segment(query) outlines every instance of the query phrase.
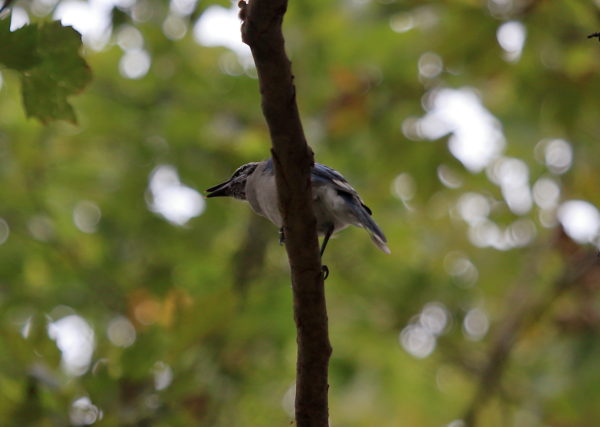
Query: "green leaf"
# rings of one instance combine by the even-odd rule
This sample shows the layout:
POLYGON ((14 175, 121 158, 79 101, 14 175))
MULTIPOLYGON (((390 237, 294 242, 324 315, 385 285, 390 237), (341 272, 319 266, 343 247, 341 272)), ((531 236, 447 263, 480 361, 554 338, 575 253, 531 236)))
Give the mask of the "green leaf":
POLYGON ((0 63, 9 68, 19 71, 23 71, 29 69, 38 63, 39 59, 36 53, 37 37, 37 28, 31 25, 25 26, 13 32, 10 32, 10 20, 4 19, 0 21, 0 42, 1 46, 0 53, 0 63))
POLYGON ((81 46, 81 35, 71 27, 64 27, 58 22, 28 25, 13 32, 9 32, 7 23, 1 22, 0 27, 0 41, 3 47, 0 51, 0 63, 21 73, 23 103, 28 117, 34 117, 45 123, 51 120, 61 120, 76 121, 75 113, 66 98, 83 90, 92 78, 90 68, 78 52, 81 46))
POLYGON ((76 118, 73 109, 66 99, 66 93, 60 88, 59 84, 41 73, 33 73, 29 75, 22 76, 22 90, 24 106, 28 117, 35 117, 46 124, 50 120, 62 119, 75 122, 76 118))
POLYGON ((91 79, 91 73, 90 68, 78 52, 81 45, 81 35, 71 27, 62 27, 58 21, 48 24, 41 24, 38 30, 38 41, 37 45, 40 62, 27 73, 22 76, 23 88, 23 99, 27 115, 36 118, 45 123, 50 120, 63 119, 76 122, 75 113, 66 98, 84 89, 91 79))

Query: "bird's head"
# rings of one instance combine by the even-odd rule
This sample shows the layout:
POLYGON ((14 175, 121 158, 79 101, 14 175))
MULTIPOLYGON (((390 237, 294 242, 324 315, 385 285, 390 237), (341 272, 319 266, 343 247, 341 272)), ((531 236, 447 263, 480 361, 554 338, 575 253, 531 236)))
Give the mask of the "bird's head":
POLYGON ((241 200, 246 200, 246 195, 245 190, 247 178, 254 172, 259 163, 257 162, 252 162, 241 166, 234 172, 230 179, 220 184, 207 189, 206 192, 208 193, 206 197, 232 197, 241 200))

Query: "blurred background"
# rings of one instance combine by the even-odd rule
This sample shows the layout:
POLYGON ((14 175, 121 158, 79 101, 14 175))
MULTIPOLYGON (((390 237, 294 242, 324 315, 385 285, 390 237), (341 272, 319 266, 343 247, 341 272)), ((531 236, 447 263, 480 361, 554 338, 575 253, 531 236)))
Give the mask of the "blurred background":
MULTIPOLYGON (((600 43, 585 36, 600 30, 600 0, 438 0, 308 0, 290 2, 284 28, 306 134, 318 161, 341 171, 360 193, 389 239, 391 256, 378 252, 362 229, 347 229, 331 241, 325 259, 332 273, 326 283, 333 354, 330 367, 330 413, 332 426, 591 426, 600 418, 600 268, 598 264, 600 186, 600 43)), ((17 73, 0 69, 0 424, 4 426, 265 426, 290 425, 293 415, 296 346, 287 258, 276 228, 237 200, 203 198, 201 191, 226 179, 240 164, 269 157, 270 142, 260 106, 256 75, 248 49, 240 41, 237 6, 225 1, 170 0, 18 0, 13 8, 11 28, 55 18, 83 33, 83 54, 94 74, 93 84, 71 100, 79 123, 53 122, 46 126, 24 116, 17 73)))

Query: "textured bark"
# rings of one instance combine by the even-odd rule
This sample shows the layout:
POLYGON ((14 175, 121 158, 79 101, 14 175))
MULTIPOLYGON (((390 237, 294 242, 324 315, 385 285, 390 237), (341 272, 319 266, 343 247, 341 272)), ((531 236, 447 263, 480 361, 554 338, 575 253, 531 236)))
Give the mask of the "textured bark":
POLYGON ((288 0, 252 0, 248 3, 239 2, 243 41, 250 46, 258 73, 263 112, 267 122, 272 142, 272 156, 274 161, 280 208, 283 219, 286 246, 291 272, 298 350, 296 392, 296 422, 298 426, 328 426, 328 365, 331 349, 328 334, 328 323, 321 266, 310 182, 310 173, 313 162, 313 153, 306 142, 297 107, 291 64, 285 52, 282 24, 288 0))

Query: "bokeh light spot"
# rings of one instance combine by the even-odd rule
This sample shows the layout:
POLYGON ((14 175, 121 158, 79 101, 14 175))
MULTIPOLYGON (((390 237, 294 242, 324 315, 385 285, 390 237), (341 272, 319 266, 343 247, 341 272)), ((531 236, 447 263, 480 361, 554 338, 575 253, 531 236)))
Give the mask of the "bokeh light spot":
POLYGON ((293 383, 286 391, 283 396, 281 402, 282 407, 289 417, 293 418, 295 415, 295 405, 296 387, 296 383, 293 383))
POLYGON ((392 16, 389 21, 389 25, 392 30, 397 33, 403 33, 409 31, 415 27, 415 21, 411 13, 401 13, 392 16))
POLYGON ((492 15, 499 18, 506 16, 512 11, 514 4, 514 0, 488 0, 488 9, 492 15))
POLYGON ((551 172, 557 174, 562 174, 570 169, 572 162, 573 156, 571 144, 564 140, 560 139, 555 139, 548 142, 545 147, 545 163, 551 172))
POLYGON ((444 88, 430 91, 425 100, 425 106, 428 112, 417 124, 417 133, 430 140, 436 140, 450 133, 448 144, 451 153, 469 169, 473 172, 479 172, 501 153, 505 145, 505 140, 498 120, 482 106, 479 96, 470 88, 454 89, 444 88))
POLYGON ((73 220, 77 228, 84 233, 94 233, 97 229, 97 227, 101 218, 101 210, 96 204, 90 201, 79 201, 73 211, 73 220))
POLYGON ((483 221, 471 226, 468 231, 468 236, 471 243, 478 247, 493 247, 504 250, 508 248, 502 241, 502 233, 498 225, 486 219, 483 221))
POLYGON ((82 317, 72 314, 48 324, 47 332, 49 337, 56 342, 57 347, 62 351, 62 366, 66 373, 75 376, 83 375, 88 369, 90 364, 95 345, 94 331, 82 317))
POLYGON ((186 21, 179 16, 174 14, 170 14, 165 20, 162 25, 163 32, 169 39, 173 40, 177 40, 182 39, 186 35, 187 31, 187 25, 186 21))
POLYGON ((86 425, 91 425, 102 419, 102 413, 96 405, 94 405, 88 397, 84 396, 77 399, 72 403, 69 415, 71 423, 75 426, 86 425))
POLYGON ((528 218, 520 218, 512 223, 506 230, 507 237, 509 242, 512 247, 524 247, 530 244, 534 239, 537 233, 536 227, 532 220, 528 218))
POLYGON ((151 198, 149 205, 150 210, 160 214, 171 223, 181 226, 186 224, 192 218, 198 216, 205 210, 205 202, 199 193, 193 189, 181 184, 178 176, 177 171, 174 167, 166 165, 160 165, 151 172, 149 186, 151 198))
POLYGON ((536 204, 542 209, 554 209, 558 204, 560 197, 560 188, 558 183, 553 179, 546 177, 542 177, 536 181, 533 187, 533 197, 536 204))
POLYGON ((170 10, 176 14, 180 16, 186 16, 191 14, 196 8, 197 0, 171 0, 170 5, 170 10))
POLYGON ((438 302, 432 302, 425 305, 421 312, 400 332, 399 339, 401 346, 410 354, 416 358, 421 359, 425 358, 433 352, 436 346, 437 338, 446 328, 450 320, 450 314, 444 305, 438 302))
POLYGON ((18 7, 13 7, 11 11, 10 32, 14 31, 30 23, 30 19, 28 14, 24 8, 18 7))
POLYGON ((83 39, 84 43, 93 49, 98 51, 103 49, 109 41, 111 33, 111 22, 110 18, 113 5, 110 1, 94 0, 88 1, 70 0, 59 3, 54 13, 54 19, 60 20, 64 26, 72 26, 83 35, 83 39))
POLYGON ((409 201, 414 197, 416 190, 416 184, 414 180, 410 174, 406 173, 401 173, 394 179, 393 184, 393 194, 397 197, 404 201, 409 201))
POLYGON ((153 370, 154 380, 154 386, 157 391, 163 390, 167 388, 172 382, 173 378, 173 373, 171 367, 167 364, 161 361, 159 361, 154 364, 153 370))
POLYGON ((36 215, 29 220, 27 224, 28 229, 31 235, 37 240, 46 242, 53 238, 55 234, 55 230, 53 221, 45 215, 36 215))
POLYGON ((209 47, 222 46, 227 48, 236 53, 239 61, 246 68, 253 66, 253 59, 249 47, 241 41, 239 32, 240 22, 238 15, 239 8, 235 5, 228 9, 221 6, 212 5, 208 7, 200 17, 194 26, 193 31, 195 40, 201 45, 209 47))
POLYGON ((600 230, 600 214, 595 206, 586 201, 580 200, 572 200, 564 203, 558 208, 558 218, 566 233, 574 240, 580 243, 589 243, 595 240, 600 230))
POLYGON ((33 0, 30 7, 33 14, 39 17, 44 17, 52 12, 59 0, 33 0))
POLYGON ((435 302, 426 304, 419 316, 419 322, 435 336, 439 335, 446 328, 448 321, 448 313, 446 309, 442 304, 435 302))
POLYGON ((462 253, 458 251, 451 251, 444 257, 443 264, 445 271, 452 276, 461 279, 460 283, 469 286, 475 284, 479 277, 479 273, 473 262, 462 253))
POLYGON ((117 316, 110 321, 106 331, 109 339, 115 346, 122 347, 129 347, 136 341, 136 332, 132 323, 124 316, 117 316))
POLYGON ((521 55, 526 39, 526 29, 524 25, 517 21, 509 21, 502 24, 497 31, 497 40, 499 44, 505 52, 504 56, 507 61, 514 62, 518 61, 521 55))
POLYGON ((418 68, 420 76, 427 79, 431 79, 437 77, 443 70, 443 63, 442 59, 438 54, 431 52, 426 52, 419 57, 418 64, 418 68))
POLYGON ((129 25, 123 25, 119 30, 116 37, 117 43, 124 51, 135 49, 140 49, 143 47, 144 41, 143 37, 141 33, 135 26, 129 25))
POLYGON ((520 159, 507 157, 498 157, 493 163, 489 165, 486 171, 490 180, 500 186, 505 201, 512 212, 518 215, 522 215, 527 213, 531 210, 533 203, 531 192, 529 186, 529 169, 526 163, 520 159))
POLYGON ((462 186, 463 181, 459 174, 453 169, 443 164, 437 167, 437 175, 441 183, 448 188, 456 189, 462 186))
POLYGON ((436 340, 429 330, 422 326, 412 324, 403 329, 400 335, 400 341, 402 346, 408 353, 417 358, 421 359, 430 355, 436 347, 436 340))
POLYGON ((486 197, 480 194, 471 192, 467 192, 460 197, 457 203, 457 209, 460 216, 464 221, 471 225, 476 225, 486 221, 491 209, 490 203, 486 197))
POLYGON ((463 330, 465 333, 466 337, 472 340, 480 340, 485 336, 489 329, 489 320, 484 310, 480 308, 473 308, 467 312, 463 322, 463 330))
POLYGON ((131 79, 138 79, 144 77, 150 69, 151 61, 150 55, 144 49, 130 49, 124 53, 119 62, 119 69, 122 76, 131 79))

